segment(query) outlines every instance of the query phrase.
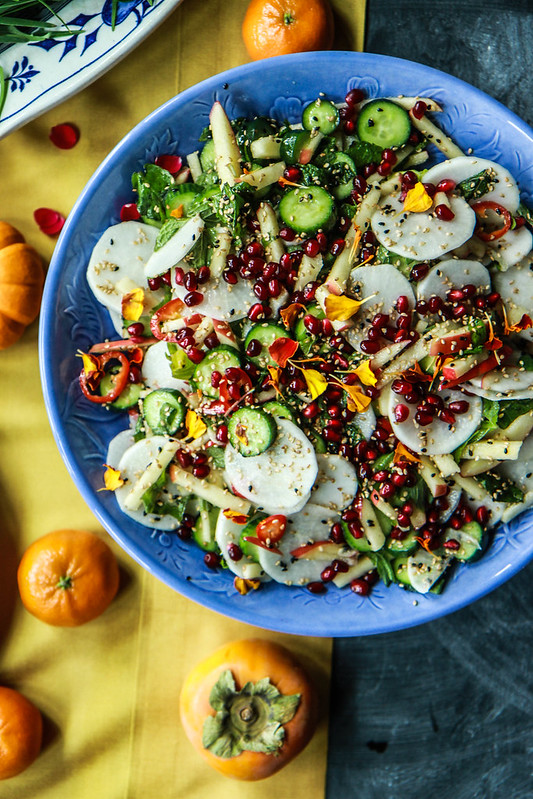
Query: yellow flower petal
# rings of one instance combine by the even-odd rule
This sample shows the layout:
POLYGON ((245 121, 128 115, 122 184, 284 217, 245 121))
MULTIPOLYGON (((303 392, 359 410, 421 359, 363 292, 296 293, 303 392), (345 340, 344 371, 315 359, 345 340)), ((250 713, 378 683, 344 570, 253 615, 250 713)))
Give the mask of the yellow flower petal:
POLYGON ((306 369, 301 371, 306 382, 308 391, 313 400, 322 394, 327 389, 327 380, 323 374, 316 370, 310 369, 306 369))
POLYGON ((366 300, 357 301, 342 294, 338 296, 330 293, 325 299, 325 308, 327 318, 331 321, 346 321, 352 317, 366 300))
POLYGON ((248 516, 245 515, 237 511, 229 509, 223 509, 223 515, 234 523, 240 525, 245 525, 248 521, 248 516))
POLYGON ((105 464, 106 468, 104 475, 104 488, 98 489, 98 491, 106 490, 113 491, 125 484, 123 479, 122 479, 120 471, 115 469, 109 465, 105 464))
POLYGON ((352 373, 356 375, 359 379, 363 385, 371 386, 375 386, 377 382, 377 378, 371 368, 370 363, 367 359, 358 365, 353 371, 352 373))
POLYGON ((234 582, 234 586, 237 591, 240 595, 245 595, 251 590, 256 590, 260 587, 261 581, 257 579, 246 579, 238 577, 235 577, 234 582))
POLYGON ((123 318, 129 321, 135 322, 141 317, 144 307, 144 293, 143 289, 138 287, 126 294, 122 298, 121 309, 123 318))
POLYGON ((361 413, 365 412, 371 403, 371 399, 359 389, 355 386, 347 385, 341 382, 335 383, 335 384, 342 388, 348 395, 347 402, 347 406, 350 411, 355 411, 361 413))
POLYGON ((185 422, 187 431, 187 437, 194 439, 197 439, 205 433, 207 429, 206 425, 196 412, 192 410, 187 410, 185 422))
POLYGON ((82 358, 84 374, 88 375, 93 372, 98 370, 98 364, 96 360, 89 355, 79 350, 77 355, 82 358))
POLYGON ((433 200, 429 195, 420 181, 414 187, 407 192, 404 202, 404 211, 417 213, 426 211, 432 206, 433 200))
POLYGON ((405 461, 413 463, 416 463, 420 461, 420 459, 417 455, 412 452, 400 442, 396 447, 393 458, 393 463, 397 463, 401 461, 405 461))

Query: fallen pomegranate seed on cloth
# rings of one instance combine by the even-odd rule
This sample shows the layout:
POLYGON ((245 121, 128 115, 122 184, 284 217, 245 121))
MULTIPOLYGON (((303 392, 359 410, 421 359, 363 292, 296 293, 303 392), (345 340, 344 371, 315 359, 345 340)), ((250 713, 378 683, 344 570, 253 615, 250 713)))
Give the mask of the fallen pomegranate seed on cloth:
POLYGON ((47 235, 52 236, 58 234, 61 230, 65 222, 65 217, 59 212, 49 208, 42 207, 34 210, 34 219, 41 231, 47 235))

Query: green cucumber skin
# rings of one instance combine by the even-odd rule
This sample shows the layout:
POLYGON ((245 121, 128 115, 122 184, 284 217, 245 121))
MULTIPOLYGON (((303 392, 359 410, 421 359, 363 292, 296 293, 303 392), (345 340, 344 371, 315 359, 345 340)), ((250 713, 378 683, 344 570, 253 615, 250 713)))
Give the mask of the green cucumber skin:
POLYGON ((187 402, 180 392, 174 389, 156 389, 144 397, 143 402, 143 416, 146 423, 155 435, 174 435, 183 424, 185 418, 187 402), (170 424, 164 424, 161 417, 165 408, 169 409, 167 414, 170 424))
MULTIPOLYGON (((126 410, 135 407, 138 403, 144 385, 140 383, 129 383, 119 396, 108 406, 118 411, 126 410)), ((99 389, 101 394, 104 395, 108 393, 112 387, 111 375, 105 375, 100 382, 99 389)))
POLYGON ((268 449, 275 440, 277 433, 277 426, 273 416, 261 409, 257 408, 244 407, 236 411, 231 417, 228 424, 228 434, 231 445, 244 457, 252 457, 260 454, 268 449))
POLYGON ((340 122, 340 117, 338 109, 327 99, 319 98, 305 107, 302 116, 302 121, 303 127, 307 130, 319 130, 323 135, 328 135, 334 132, 337 128, 340 122))
POLYGON ((290 421, 297 423, 297 418, 290 408, 277 400, 272 400, 265 403, 262 407, 264 411, 269 413, 275 417, 288 419, 290 421))
POLYGON ((377 145, 384 149, 401 146, 408 140, 411 129, 411 122, 407 111, 395 103, 389 100, 376 100, 368 103, 361 109, 357 121, 357 134, 362 141, 377 145))
POLYGON ((335 212, 335 205, 333 197, 324 189, 319 186, 310 186, 308 187, 296 188, 284 194, 279 205, 279 214, 283 222, 296 232, 304 234, 316 233, 319 229, 326 229, 331 225, 335 212))
POLYGON ((205 357, 196 367, 191 381, 195 388, 199 390, 205 395, 215 399, 219 397, 219 389, 211 385, 211 372, 218 371, 223 375, 226 368, 232 367, 236 367, 240 368, 241 364, 240 356, 235 348, 225 345, 221 345, 209 351, 205 357))
POLYGON ((287 332, 280 326, 270 323, 261 323, 253 326, 246 336, 244 343, 245 352, 252 340, 258 341, 263 347, 262 351, 257 355, 250 358, 250 360, 262 368, 277 365, 268 352, 268 348, 276 339, 287 337, 287 332))

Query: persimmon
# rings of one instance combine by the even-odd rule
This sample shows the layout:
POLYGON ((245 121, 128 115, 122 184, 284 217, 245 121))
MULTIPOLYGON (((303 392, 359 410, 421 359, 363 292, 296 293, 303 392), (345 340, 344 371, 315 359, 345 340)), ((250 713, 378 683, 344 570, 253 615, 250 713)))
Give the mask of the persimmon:
POLYGON ((317 724, 318 711, 316 691, 307 673, 294 655, 281 645, 263 639, 245 639, 226 644, 198 664, 189 674, 182 688, 180 699, 180 712, 182 723, 189 740, 209 765, 228 777, 248 781, 264 779, 280 770, 302 750, 312 738, 317 724))
POLYGON ((39 710, 29 700, 16 690, 0 685, 0 780, 8 779, 19 774, 31 765, 37 757, 40 751, 42 742, 42 718, 39 710))
POLYGON ((79 626, 99 616, 110 604, 117 592, 119 584, 119 569, 114 553, 102 539, 90 532, 70 529, 64 529, 52 532, 38 539, 26 550, 20 562, 17 575, 20 596, 27 610, 41 620, 55 626, 79 626))
POLYGON ((242 36, 249 55, 253 60, 291 53, 329 49, 333 42, 334 27, 333 16, 328 0, 251 0, 244 17, 242 28, 242 36))

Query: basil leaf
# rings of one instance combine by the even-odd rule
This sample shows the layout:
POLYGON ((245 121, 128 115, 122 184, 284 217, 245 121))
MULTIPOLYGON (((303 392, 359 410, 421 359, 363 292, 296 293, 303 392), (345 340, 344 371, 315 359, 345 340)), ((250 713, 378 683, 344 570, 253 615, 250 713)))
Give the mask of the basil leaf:
POLYGON ((390 251, 382 245, 379 245, 376 252, 375 263, 380 264, 390 264, 396 267, 403 275, 409 279, 412 267, 418 262, 416 260, 407 258, 390 251))
POLYGON ((509 503, 518 503, 524 501, 524 492, 512 481, 503 479, 500 475, 489 472, 484 474, 474 477, 492 496, 494 500, 509 503))
POLYGON ((166 471, 163 471, 158 478, 147 490, 141 497, 145 513, 155 513, 160 514, 159 508, 156 509, 157 498, 165 486, 167 477, 166 471))
POLYGON ((516 215, 518 216, 522 216, 526 221, 529 226, 533 227, 533 210, 531 209, 523 203, 521 203, 518 208, 516 215))
POLYGON ((225 461, 224 448, 214 446, 208 449, 208 455, 213 459, 213 464, 216 468, 223 469, 225 468, 225 461))
POLYGON ((157 251, 167 243, 183 225, 188 220, 177 219, 172 217, 165 221, 159 231, 154 247, 154 251, 157 251))
POLYGON ((347 150, 347 153, 354 162, 355 166, 358 168, 362 167, 371 163, 377 163, 379 164, 382 159, 382 149, 377 145, 361 141, 354 141, 347 150))
POLYGON ((459 447, 452 453, 456 462, 459 462, 466 448, 472 444, 483 439, 488 432, 500 426, 498 418, 499 407, 500 403, 485 399, 483 401, 483 413, 482 420, 478 429, 459 447))
POLYGON ((391 564, 386 556, 379 552, 370 552, 372 551, 366 553, 370 560, 372 561, 376 568, 379 576, 385 586, 389 586, 392 583, 397 581, 394 571, 391 564))
POLYGON ((518 362, 519 367, 523 368, 526 371, 533 371, 533 357, 527 353, 523 353, 520 358, 518 362))
POLYGON ((533 400, 529 400, 509 400, 499 402, 498 425, 501 429, 505 429, 516 419, 521 416, 532 411, 533 411, 533 400))
POLYGON ((495 173, 492 168, 488 168, 457 184, 457 189, 468 202, 474 201, 480 198, 490 191, 495 182, 495 173))
POLYGON ((141 216, 156 221, 161 222, 165 220, 165 195, 167 191, 174 183, 172 175, 168 171, 161 168, 154 164, 146 164, 142 171, 133 173, 132 178, 132 188, 137 194, 137 198, 136 203, 141 216))

